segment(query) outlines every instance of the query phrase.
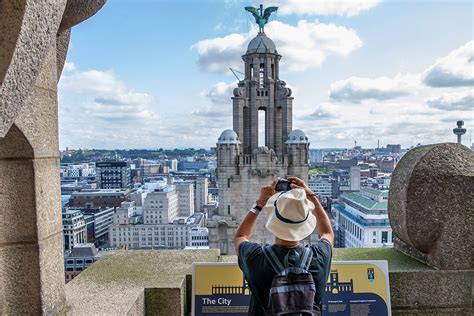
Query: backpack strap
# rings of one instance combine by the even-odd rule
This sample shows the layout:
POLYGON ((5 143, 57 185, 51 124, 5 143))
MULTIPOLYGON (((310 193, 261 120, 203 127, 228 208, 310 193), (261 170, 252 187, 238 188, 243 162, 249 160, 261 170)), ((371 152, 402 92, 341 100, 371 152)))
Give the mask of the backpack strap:
POLYGON ((303 253, 302 255, 302 259, 300 263, 300 268, 302 268, 306 270, 309 270, 310 265, 313 257, 313 253, 312 249, 308 247, 304 247, 303 253))
POLYGON ((267 246, 262 245, 262 249, 263 253, 270 264, 274 270, 277 274, 284 270, 284 267, 279 260, 276 255, 271 246, 265 247, 267 246))
POLYGON ((284 258, 284 267, 286 268, 290 267, 289 260, 290 255, 294 255, 293 256, 295 260, 295 265, 293 266, 300 266, 301 264, 301 258, 297 251, 294 249, 290 249, 286 254, 284 258))

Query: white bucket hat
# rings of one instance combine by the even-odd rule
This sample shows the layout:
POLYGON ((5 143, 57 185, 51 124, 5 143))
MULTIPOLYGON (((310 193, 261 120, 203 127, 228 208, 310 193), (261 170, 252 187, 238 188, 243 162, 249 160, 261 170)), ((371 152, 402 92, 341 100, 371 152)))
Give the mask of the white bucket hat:
POLYGON ((298 241, 303 239, 310 235, 314 230, 316 226, 316 217, 313 215, 312 211, 315 207, 313 203, 307 199, 304 189, 296 188, 286 192, 278 192, 269 198, 264 208, 269 213, 269 218, 266 224, 266 227, 272 234, 281 239, 289 241, 298 241))

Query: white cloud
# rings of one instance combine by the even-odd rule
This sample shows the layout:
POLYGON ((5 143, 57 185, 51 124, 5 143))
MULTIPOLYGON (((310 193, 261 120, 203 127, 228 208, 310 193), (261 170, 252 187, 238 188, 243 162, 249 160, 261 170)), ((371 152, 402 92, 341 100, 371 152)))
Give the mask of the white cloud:
POLYGON ((239 57, 243 52, 244 43, 248 42, 248 35, 234 33, 227 36, 204 40, 200 41, 191 47, 197 51, 199 57, 198 62, 202 69, 209 72, 222 72, 229 71, 229 67, 234 68, 241 68, 241 61, 239 57))
MULTIPOLYGON (((282 68, 289 71, 302 71, 320 66, 329 55, 346 56, 363 45, 355 30, 333 24, 328 24, 301 20, 294 26, 277 21, 269 22, 265 29, 267 35, 275 42, 278 51, 283 57, 282 62, 282 68)), ((211 72, 227 72, 229 67, 238 68, 242 67, 241 55, 245 53, 247 44, 257 33, 255 26, 249 33, 234 33, 226 36, 200 41, 191 47, 198 52, 198 62, 203 70, 211 72)))
POLYGON ((65 92, 69 92, 78 95, 87 96, 79 106, 84 113, 91 117, 98 118, 107 121, 118 121, 116 120, 135 122, 142 119, 152 119, 156 116, 151 109, 153 99, 149 94, 136 92, 130 89, 111 72, 107 72, 95 70, 89 71, 76 71, 63 75, 59 83, 59 87, 65 92))
POLYGON ((225 104, 229 105, 231 102, 231 98, 233 95, 233 91, 237 86, 237 81, 229 83, 223 82, 219 82, 212 86, 208 91, 204 91, 201 95, 206 97, 213 103, 217 105, 225 105, 225 104))
POLYGON ((153 97, 147 93, 133 91, 111 71, 101 71, 97 70, 81 71, 71 66, 62 76, 59 83, 60 139, 63 146, 77 147, 138 148, 151 147, 156 143, 159 135, 164 129, 161 124, 157 124, 158 117, 153 97))
POLYGON ((432 97, 426 101, 429 106, 443 110, 446 110, 450 111, 454 110, 467 111, 474 111, 474 98, 472 90, 464 90, 466 91, 447 93, 437 97, 432 97))
POLYGON ((370 10, 383 1, 381 0, 281 0, 278 2, 279 8, 278 12, 283 15, 297 14, 300 15, 328 15, 351 16, 359 15, 362 11, 370 10))
POLYGON ((410 74, 406 75, 398 74, 394 78, 384 77, 372 78, 352 77, 332 83, 329 90, 329 97, 334 101, 342 102, 359 103, 365 100, 388 100, 412 94, 419 85, 419 80, 418 76, 410 74))
POLYGON ((423 80, 426 85, 433 87, 449 87, 472 86, 474 85, 474 41, 469 41, 469 42, 455 50, 446 56, 439 59, 423 73, 423 80))
POLYGON ((76 68, 75 69, 75 64, 71 62, 66 61, 63 68, 63 71, 66 72, 74 71, 76 68))

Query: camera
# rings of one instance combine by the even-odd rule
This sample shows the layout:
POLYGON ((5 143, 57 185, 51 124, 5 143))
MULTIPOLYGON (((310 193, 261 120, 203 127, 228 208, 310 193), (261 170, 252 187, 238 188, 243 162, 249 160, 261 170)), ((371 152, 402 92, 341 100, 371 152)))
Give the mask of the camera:
POLYGON ((280 179, 277 183, 275 187, 275 191, 280 192, 284 192, 289 191, 292 189, 291 186, 291 180, 285 179, 280 179))

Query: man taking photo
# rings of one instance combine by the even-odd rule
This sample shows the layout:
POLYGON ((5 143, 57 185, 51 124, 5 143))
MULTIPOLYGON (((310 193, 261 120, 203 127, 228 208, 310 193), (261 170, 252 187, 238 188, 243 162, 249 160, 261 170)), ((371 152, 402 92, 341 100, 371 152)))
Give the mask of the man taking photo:
POLYGON ((296 177, 288 177, 286 189, 281 186, 286 180, 276 179, 261 189, 260 196, 240 225, 235 235, 234 239, 239 265, 244 274, 252 294, 248 315, 320 315, 322 297, 329 274, 334 237, 330 221, 323 208, 313 192, 306 185, 303 180, 296 177), (275 244, 263 246, 249 241, 258 216, 261 210, 269 213, 269 217, 265 228, 275 236, 275 244), (316 227, 320 235, 320 240, 310 246, 303 247, 300 242, 313 233, 316 227))

